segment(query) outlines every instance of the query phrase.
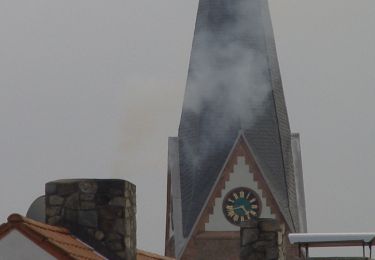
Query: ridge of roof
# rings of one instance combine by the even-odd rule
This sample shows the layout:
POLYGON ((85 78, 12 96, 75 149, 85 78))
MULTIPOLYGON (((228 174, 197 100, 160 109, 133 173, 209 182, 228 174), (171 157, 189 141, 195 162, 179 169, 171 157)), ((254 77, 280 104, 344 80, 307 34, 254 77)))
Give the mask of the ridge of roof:
MULTIPOLYGON (((0 240, 5 236, 14 228, 28 238, 38 246, 42 248, 47 252, 59 259, 97 260, 103 260, 107 259, 96 251, 91 247, 73 235, 72 235, 70 231, 64 227, 54 226, 36 221, 28 218, 16 213, 15 213, 8 216, 8 222, 0 225, 0 240)), ((140 259, 170 260, 174 260, 175 258, 168 257, 149 252, 143 250, 137 249, 137 258, 144 256, 145 258, 140 259)))
POLYGON ((66 234, 70 234, 70 231, 67 229, 63 227, 49 225, 41 222, 36 221, 32 219, 28 218, 16 213, 15 213, 13 214, 12 214, 7 218, 8 222, 13 223, 20 223, 22 222, 29 225, 43 229, 61 233, 66 234))
POLYGON ((74 236, 65 228, 53 226, 35 221, 17 214, 12 214, 7 218, 8 222, 1 225, 0 228, 0 239, 7 235, 12 229, 15 229, 21 233, 37 245, 42 248, 47 252, 59 259, 69 259, 92 260, 102 260, 107 259, 92 248, 74 236))

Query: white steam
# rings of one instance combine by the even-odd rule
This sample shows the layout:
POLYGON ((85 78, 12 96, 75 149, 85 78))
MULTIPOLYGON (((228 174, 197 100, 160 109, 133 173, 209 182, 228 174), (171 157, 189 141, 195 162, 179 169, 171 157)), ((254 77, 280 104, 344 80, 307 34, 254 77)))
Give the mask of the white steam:
MULTIPOLYGON (((220 111, 222 116, 214 120, 221 125, 231 124, 233 119, 240 120, 242 128, 250 128, 258 114, 262 112, 263 103, 271 89, 268 77, 268 63, 266 55, 251 41, 264 42, 264 32, 260 18, 260 0, 237 0, 235 1, 219 1, 208 8, 222 8, 230 14, 230 18, 223 17, 227 20, 214 29, 210 26, 204 26, 197 25, 191 60, 187 91, 184 105, 184 109, 195 113, 200 113, 206 104, 211 104, 222 101, 220 111)), ((209 12, 218 12, 216 9, 209 12)))
POLYGON ((207 166, 207 162, 223 157, 231 145, 240 129, 244 130, 251 129, 259 116, 263 114, 266 108, 265 100, 269 98, 271 93, 270 71, 267 54, 266 37, 273 37, 265 34, 273 30, 266 30, 268 25, 263 23, 263 12, 268 12, 265 0, 217 0, 213 1, 207 0, 199 8, 188 79, 183 108, 187 116, 180 129, 183 137, 186 133, 190 136, 183 144, 183 152, 189 159, 193 174, 208 173, 202 167, 207 166), (194 132, 190 133, 191 128, 194 132))

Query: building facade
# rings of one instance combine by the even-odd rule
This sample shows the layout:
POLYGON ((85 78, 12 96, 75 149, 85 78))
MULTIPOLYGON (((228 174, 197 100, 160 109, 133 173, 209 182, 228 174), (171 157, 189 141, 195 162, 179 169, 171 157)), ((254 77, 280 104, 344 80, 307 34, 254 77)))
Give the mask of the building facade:
POLYGON ((166 254, 181 259, 239 259, 240 255, 249 259, 288 259, 296 254, 296 249, 290 246, 286 237, 289 232, 306 232, 306 220, 301 159, 298 134, 291 134, 277 57, 272 27, 267 0, 200 0, 197 17, 187 82, 178 136, 169 139, 166 246, 166 254), (254 229, 246 232, 248 238, 241 239, 240 226, 254 229), (276 232, 272 235, 264 235, 264 232, 276 232), (240 240, 246 242, 241 248, 240 240))

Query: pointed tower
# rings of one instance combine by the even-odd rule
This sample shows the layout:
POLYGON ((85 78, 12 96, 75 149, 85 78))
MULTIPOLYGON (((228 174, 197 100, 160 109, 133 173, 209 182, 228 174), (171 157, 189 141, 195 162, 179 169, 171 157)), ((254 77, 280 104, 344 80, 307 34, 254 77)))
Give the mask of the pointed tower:
MULTIPOLYGON (((302 175, 302 170, 300 166, 299 137, 295 135, 294 146, 299 149, 292 152, 292 135, 290 129, 278 64, 274 39, 267 0, 200 0, 199 5, 185 95, 178 136, 169 139, 168 178, 168 199, 166 241, 166 254, 182 259, 230 259, 239 255, 239 234, 241 224, 266 218, 277 220, 281 238, 289 232, 299 232, 306 228, 302 175), (298 160, 296 166, 293 160, 298 160)), ((287 254, 287 244, 278 245, 281 254, 287 254)))

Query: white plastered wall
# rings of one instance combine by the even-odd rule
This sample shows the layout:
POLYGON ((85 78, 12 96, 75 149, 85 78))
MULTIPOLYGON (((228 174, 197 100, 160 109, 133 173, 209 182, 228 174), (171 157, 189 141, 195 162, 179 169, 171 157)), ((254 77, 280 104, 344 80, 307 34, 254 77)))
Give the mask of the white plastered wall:
POLYGON ((28 260, 32 259, 43 260, 52 260, 57 259, 52 256, 22 234, 16 230, 12 230, 10 233, 0 240, 0 260, 28 260))
POLYGON ((223 200, 226 194, 231 190, 238 187, 247 187, 251 189, 257 193, 260 198, 262 206, 261 218, 275 218, 275 215, 271 213, 271 209, 266 205, 266 201, 262 194, 262 190, 258 189, 258 184, 254 180, 253 172, 251 174, 249 167, 246 163, 245 159, 242 155, 237 158, 237 163, 234 167, 233 171, 230 175, 229 180, 225 184, 225 188, 221 192, 221 196, 215 199, 215 203, 214 207, 213 212, 209 217, 208 223, 206 223, 205 228, 206 231, 238 231, 241 229, 239 227, 234 225, 227 221, 224 215, 222 210, 222 206, 223 200))

